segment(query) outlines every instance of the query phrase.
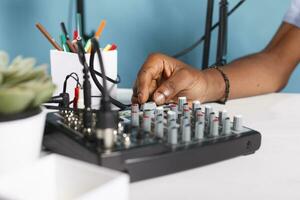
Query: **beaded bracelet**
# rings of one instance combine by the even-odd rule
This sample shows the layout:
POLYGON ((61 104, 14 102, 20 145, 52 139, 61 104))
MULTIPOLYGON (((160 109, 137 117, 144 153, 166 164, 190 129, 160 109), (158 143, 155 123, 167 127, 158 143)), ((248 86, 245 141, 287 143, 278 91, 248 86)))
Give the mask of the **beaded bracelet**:
POLYGON ((212 68, 217 70, 222 76, 224 80, 225 84, 225 89, 224 100, 220 100, 216 102, 222 104, 226 104, 226 103, 229 97, 230 89, 230 84, 229 80, 227 76, 220 67, 216 66, 213 66, 212 68))

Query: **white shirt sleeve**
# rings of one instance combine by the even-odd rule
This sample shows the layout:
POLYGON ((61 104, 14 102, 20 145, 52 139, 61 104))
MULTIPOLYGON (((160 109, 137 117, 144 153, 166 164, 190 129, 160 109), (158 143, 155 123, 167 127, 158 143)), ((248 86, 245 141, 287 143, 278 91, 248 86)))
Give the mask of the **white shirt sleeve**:
POLYGON ((300 0, 292 0, 290 7, 284 17, 283 21, 288 22, 286 23, 292 24, 298 27, 299 29, 300 27, 300 0))

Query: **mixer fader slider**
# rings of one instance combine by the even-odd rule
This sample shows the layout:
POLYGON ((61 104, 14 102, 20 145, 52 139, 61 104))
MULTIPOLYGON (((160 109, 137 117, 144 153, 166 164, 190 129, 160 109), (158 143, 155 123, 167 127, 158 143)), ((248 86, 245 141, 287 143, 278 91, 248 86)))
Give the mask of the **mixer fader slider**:
MULTIPOLYGON (((207 105, 203 106, 199 101, 194 101, 191 108, 188 106, 186 97, 179 97, 178 104, 167 104, 162 106, 158 106, 153 102, 149 102, 143 105, 133 104, 129 110, 125 110, 119 111, 119 127, 113 136, 114 144, 105 146, 101 138, 96 138, 86 137, 79 127, 74 130, 73 126, 64 123, 65 112, 59 113, 52 113, 48 115, 47 122, 46 134, 44 138, 44 146, 53 152, 61 154, 129 173, 132 181, 136 181, 163 175, 208 164, 241 155, 253 153, 260 147, 261 139, 260 133, 243 125, 243 119, 241 115, 234 115, 232 122, 227 111, 214 111, 212 105, 207 105)), ((80 123, 80 113, 72 112, 72 116, 77 116, 80 123)))

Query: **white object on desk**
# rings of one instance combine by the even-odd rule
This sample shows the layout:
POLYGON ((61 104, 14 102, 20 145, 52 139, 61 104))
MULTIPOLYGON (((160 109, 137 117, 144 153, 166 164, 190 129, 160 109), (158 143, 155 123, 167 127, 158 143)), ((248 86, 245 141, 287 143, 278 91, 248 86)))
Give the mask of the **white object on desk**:
MULTIPOLYGON (((76 53, 72 53, 54 50, 50 50, 51 74, 53 82, 56 84, 57 88, 55 95, 57 95, 62 92, 63 88, 64 81, 66 76, 73 72, 77 73, 79 77, 81 84, 83 83, 83 66, 80 64, 78 56, 76 53)), ((112 51, 102 51, 102 55, 105 69, 106 75, 114 80, 118 79, 117 78, 117 65, 118 53, 116 49, 112 51)), ((68 84, 67 91, 70 95, 71 101, 74 97, 74 89, 76 84, 73 79, 69 79, 68 84)), ((92 89, 92 96, 99 96, 101 95, 99 90, 90 76, 90 80, 92 89)), ((116 91, 117 85, 113 85, 112 83, 108 81, 108 89, 112 88, 111 93, 112 97, 116 97, 116 91)), ((99 72, 101 72, 99 63, 97 55, 95 55, 94 62, 94 69, 99 72)), ((98 108, 100 102, 99 98, 92 98, 92 104, 93 108, 98 108)), ((89 65, 90 54, 86 54, 86 60, 89 65)), ((97 76, 99 81, 103 86, 101 77, 97 76)))
POLYGON ((131 98, 133 94, 133 90, 132 89, 124 88, 118 88, 117 91, 117 99, 121 102, 125 104, 131 104, 131 98))
POLYGON ((33 165, 17 172, 1 177, 0 182, 0 199, 36 200, 70 200, 68 199, 93 200, 105 199, 114 200, 128 200, 129 176, 126 174, 76 160, 53 154, 43 158, 33 165))
POLYGON ((0 176, 5 173, 9 172, 22 167, 25 165, 31 164, 39 158, 42 144, 42 140, 47 111, 42 109, 41 113, 35 115, 27 118, 10 121, 4 122, 0 122, 0 176))

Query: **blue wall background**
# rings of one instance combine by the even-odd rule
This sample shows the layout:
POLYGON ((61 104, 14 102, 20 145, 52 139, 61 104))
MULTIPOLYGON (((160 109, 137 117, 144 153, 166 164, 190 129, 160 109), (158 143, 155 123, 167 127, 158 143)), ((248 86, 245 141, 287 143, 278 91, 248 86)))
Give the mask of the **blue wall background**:
MULTIPOLYGON (((204 25, 206 5, 206 0, 124 0, 86 0, 87 17, 87 30, 96 29, 101 19, 107 19, 108 23, 100 43, 105 44, 115 42, 119 48, 119 64, 118 69, 122 79, 121 87, 131 87, 139 68, 148 54, 157 51, 171 55, 193 43, 204 31, 204 25)), ((68 10, 70 6, 70 0, 1 0, 0 5, 0 48, 9 52, 12 58, 19 54, 36 57, 40 63, 49 63, 49 53, 50 45, 35 28, 35 23, 40 22, 47 28, 50 33, 58 38, 60 31, 59 22, 68 20, 68 10)), ((260 50, 268 43, 280 24, 283 16, 289 5, 290 0, 248 0, 230 19, 229 46, 229 61, 260 50)), ((182 59, 186 62, 199 68, 201 64, 202 45, 182 59)), ((286 92, 300 92, 300 71, 299 66, 284 91, 286 92)), ((211 62, 215 59, 216 31, 214 35, 211 62)), ((230 8, 239 0, 230 0, 230 8)), ((215 21, 219 17, 215 14, 215 21)))

